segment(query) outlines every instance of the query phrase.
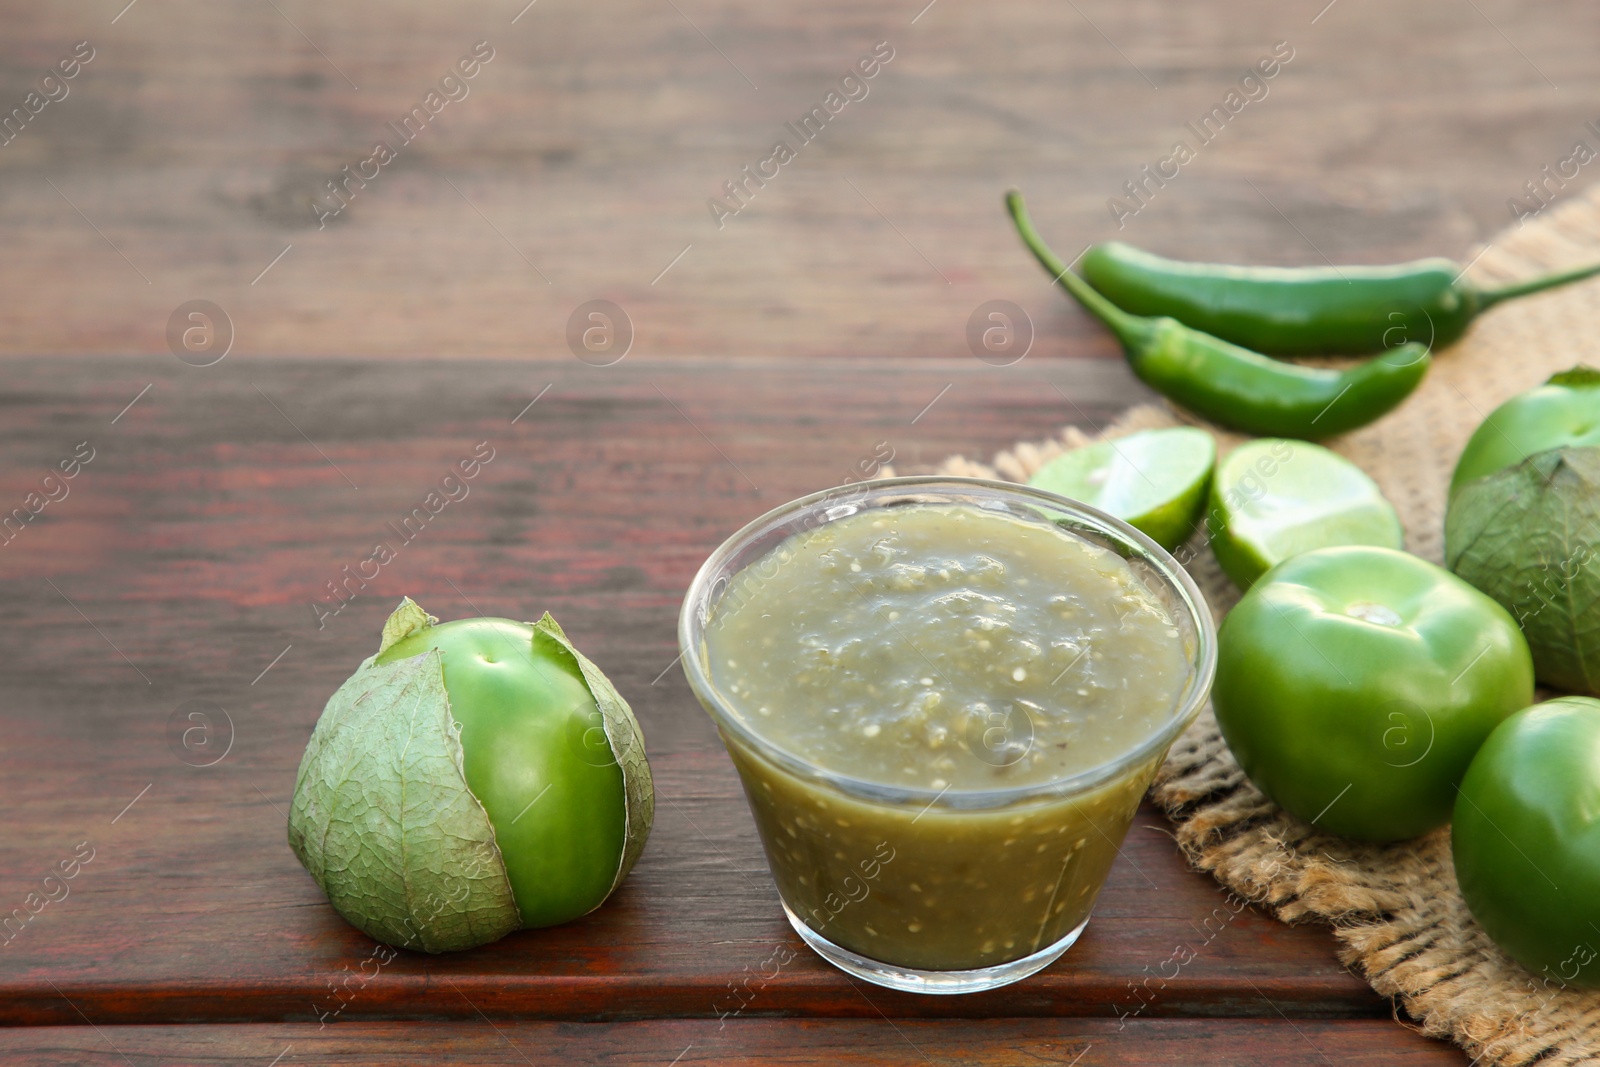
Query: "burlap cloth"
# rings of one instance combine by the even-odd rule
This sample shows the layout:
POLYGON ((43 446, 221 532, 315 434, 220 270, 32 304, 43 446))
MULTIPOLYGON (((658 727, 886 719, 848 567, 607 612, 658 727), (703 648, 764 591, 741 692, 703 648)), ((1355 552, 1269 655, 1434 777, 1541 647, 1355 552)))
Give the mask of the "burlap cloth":
MULTIPOLYGON (((1269 909, 1285 922, 1316 921, 1332 924, 1341 959, 1381 994, 1395 998, 1428 1036, 1454 1041, 1484 1065, 1600 1064, 1600 994, 1564 989, 1556 979, 1534 975, 1503 955, 1473 921, 1456 887, 1447 827, 1415 841, 1386 846, 1363 845, 1330 836, 1281 811, 1248 781, 1228 751, 1209 708, 1174 745, 1151 793, 1175 824, 1177 840, 1191 861, 1232 891, 1269 909)), ((1471 431, 1503 400, 1580 361, 1600 366, 1600 284, 1599 279, 1514 301, 1485 313, 1463 340, 1441 353, 1418 391, 1396 411, 1367 427, 1325 443, 1373 476, 1400 514, 1410 552, 1441 562, 1445 493, 1455 460, 1471 431)), ((1468 278, 1487 287, 1600 259, 1600 186, 1498 236, 1470 266, 1468 278)), ((1093 439, 1071 426, 1050 442, 1019 444, 986 464, 955 456, 938 467, 939 472, 1023 481, 1049 458, 1093 439)), ((1183 556, 1219 620, 1239 596, 1204 543, 1202 531, 1183 556)), ((1192 417, 1162 403, 1132 407, 1099 433, 1112 437, 1143 428, 1199 423, 1192 417)), ((1245 438, 1208 425, 1223 453, 1245 438)))

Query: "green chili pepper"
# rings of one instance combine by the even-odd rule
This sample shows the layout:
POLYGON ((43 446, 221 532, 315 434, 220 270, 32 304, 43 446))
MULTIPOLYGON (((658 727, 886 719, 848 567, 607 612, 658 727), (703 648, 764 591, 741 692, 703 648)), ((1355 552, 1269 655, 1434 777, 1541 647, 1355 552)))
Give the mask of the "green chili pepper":
POLYGON ((1160 257, 1117 241, 1092 246, 1081 259, 1082 276, 1098 291, 1124 310, 1141 315, 1166 315, 1218 337, 1272 355, 1363 354, 1414 340, 1440 349, 1458 340, 1476 316, 1504 301, 1574 282, 1600 273, 1600 263, 1496 289, 1480 289, 1460 281, 1461 266, 1443 258, 1433 258, 1389 266, 1262 268, 1183 262, 1160 257))
POLYGON ((1257 435, 1314 439, 1335 435, 1366 424, 1397 406, 1419 384, 1431 361, 1427 346, 1412 342, 1341 371, 1310 368, 1284 363, 1186 326, 1171 317, 1141 317, 1120 309, 1080 278, 1047 247, 1032 226, 1019 192, 1011 191, 1005 201, 1023 242, 1070 295, 1109 327, 1121 343, 1132 371, 1156 391, 1218 424, 1257 435))

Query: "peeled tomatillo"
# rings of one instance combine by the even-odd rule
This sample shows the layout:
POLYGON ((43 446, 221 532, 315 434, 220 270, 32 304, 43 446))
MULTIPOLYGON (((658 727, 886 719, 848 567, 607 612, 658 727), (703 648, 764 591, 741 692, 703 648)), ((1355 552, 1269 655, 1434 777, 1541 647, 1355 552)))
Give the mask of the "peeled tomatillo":
POLYGON ((1453 860, 1462 895, 1479 924, 1503 950, 1534 972, 1552 989, 1568 985, 1600 989, 1600 701, 1587 697, 1564 697, 1532 706, 1510 717, 1491 734, 1473 761, 1461 785, 1452 826, 1453 860))
POLYGON ((598 668, 574 648, 548 613, 536 625, 489 617, 440 624, 406 598, 384 626, 380 648, 329 700, 301 762, 289 824, 289 844, 342 916, 377 940, 431 952, 470 948, 520 928, 560 924, 597 908, 624 879, 643 846, 654 814, 652 784, 639 728, 627 705, 598 668))
POLYGON ((1533 666, 1527 644, 1512 617, 1499 604, 1441 568, 1399 550, 1367 546, 1338 546, 1295 555, 1267 572, 1226 616, 1219 632, 1213 703, 1218 724, 1241 767, 1260 789, 1286 810, 1324 830, 1363 840, 1390 841, 1416 836, 1449 821, 1457 786, 1481 743, 1502 720, 1533 701, 1533 666))

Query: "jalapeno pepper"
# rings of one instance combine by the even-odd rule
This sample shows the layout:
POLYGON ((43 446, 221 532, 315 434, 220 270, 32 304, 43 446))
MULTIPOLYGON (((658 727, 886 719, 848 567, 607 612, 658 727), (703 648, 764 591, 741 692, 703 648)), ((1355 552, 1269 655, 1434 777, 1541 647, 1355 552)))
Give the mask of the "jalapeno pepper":
POLYGON ((1034 230, 1019 193, 1011 191, 1005 201, 1022 240, 1061 286, 1117 335, 1132 371, 1153 389, 1213 422, 1255 435, 1315 439, 1334 435, 1367 424, 1395 407, 1417 387, 1431 362, 1427 346, 1412 341, 1341 371, 1302 367, 1281 362, 1189 327, 1170 317, 1142 317, 1121 309, 1090 286, 1053 253, 1034 230))
POLYGON ((1166 315, 1225 340, 1271 355, 1361 354, 1413 340, 1440 349, 1459 339, 1477 315, 1502 302, 1600 274, 1600 263, 1496 289, 1480 289, 1460 281, 1461 267, 1448 259, 1434 258, 1388 266, 1265 268, 1173 261, 1115 241, 1092 246, 1081 259, 1081 274, 1097 290, 1127 312, 1142 315, 1166 315))

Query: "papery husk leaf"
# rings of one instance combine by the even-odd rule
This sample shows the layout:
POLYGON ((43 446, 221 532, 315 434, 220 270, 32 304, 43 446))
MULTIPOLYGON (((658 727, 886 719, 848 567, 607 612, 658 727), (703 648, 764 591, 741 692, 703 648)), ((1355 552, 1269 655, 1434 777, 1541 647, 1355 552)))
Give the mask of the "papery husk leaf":
POLYGON ((1503 605, 1516 618, 1529 642, 1540 683, 1569 692, 1600 693, 1600 521, 1600 447, 1553 449, 1463 485, 1452 500, 1446 518, 1446 566, 1503 605))
MULTIPOLYGON (((468 787, 463 772, 463 753, 444 685, 441 653, 436 650, 382 666, 371 657, 330 697, 301 762, 287 830, 292 849, 336 909, 350 923, 381 942, 433 953, 464 949, 491 942, 520 927, 521 919, 487 813, 468 787)), ((410 608, 422 611, 407 599, 390 622, 410 608)), ((386 624, 384 648, 392 644, 386 624)))
POLYGON ((1544 384, 1571 387, 1585 387, 1600 386, 1600 371, 1585 364, 1580 364, 1552 375, 1544 384))
POLYGON ((427 629, 436 624, 438 619, 425 611, 408 596, 402 598, 401 603, 384 623, 378 652, 379 656, 394 644, 413 634, 427 629))

